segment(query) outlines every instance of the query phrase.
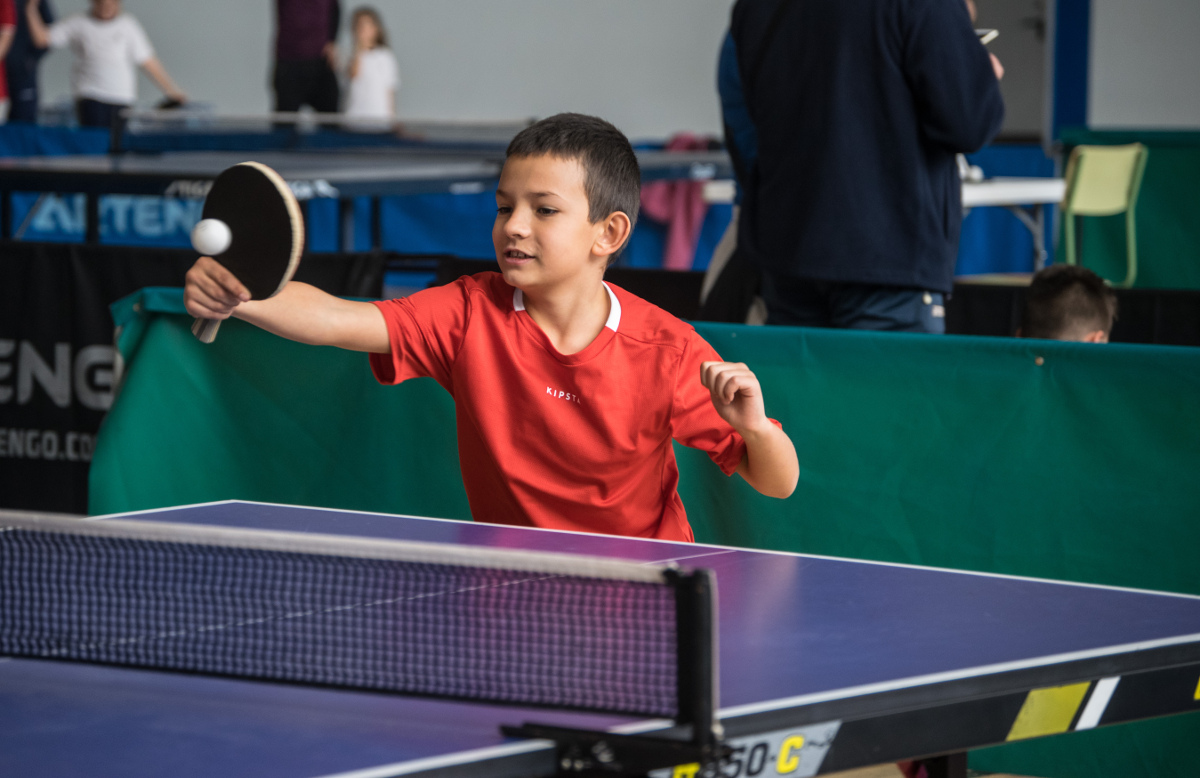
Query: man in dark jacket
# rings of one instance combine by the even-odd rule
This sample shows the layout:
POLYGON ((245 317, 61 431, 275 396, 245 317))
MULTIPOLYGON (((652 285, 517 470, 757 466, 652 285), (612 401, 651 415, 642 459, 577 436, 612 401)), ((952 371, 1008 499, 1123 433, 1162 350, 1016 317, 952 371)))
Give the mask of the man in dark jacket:
POLYGON ((962 217, 961 186, 954 155, 983 147, 1001 127, 1004 111, 998 80, 1003 70, 977 38, 963 0, 737 0, 731 25, 746 103, 758 134, 758 158, 747 176, 739 225, 739 248, 761 267, 770 323, 926 332, 944 332, 943 296, 950 291, 962 217))

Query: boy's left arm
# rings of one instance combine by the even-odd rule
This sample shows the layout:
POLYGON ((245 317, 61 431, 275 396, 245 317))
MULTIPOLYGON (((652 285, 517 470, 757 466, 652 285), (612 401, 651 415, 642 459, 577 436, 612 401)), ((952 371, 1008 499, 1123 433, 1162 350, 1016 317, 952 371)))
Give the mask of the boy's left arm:
POLYGON ((187 103, 187 96, 173 81, 159 60, 153 56, 140 63, 140 67, 149 75, 166 97, 170 98, 180 103, 187 103))
POLYGON ((746 442, 746 453, 736 470, 750 485, 763 494, 784 499, 792 494, 797 484, 799 475, 798 461, 794 445, 788 436, 766 416, 760 384, 756 376, 745 364, 713 361, 701 363, 701 383, 709 390, 713 405, 720 416, 734 428, 746 442))

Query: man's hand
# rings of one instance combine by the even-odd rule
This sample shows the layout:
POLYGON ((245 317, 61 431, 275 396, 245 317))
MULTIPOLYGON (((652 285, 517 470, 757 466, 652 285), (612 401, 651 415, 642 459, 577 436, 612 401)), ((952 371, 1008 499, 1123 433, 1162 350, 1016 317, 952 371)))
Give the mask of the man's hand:
POLYGON ((223 320, 229 317, 235 308, 243 302, 250 300, 250 293, 242 283, 225 267, 210 257, 200 257, 185 276, 184 302, 188 313, 195 317, 216 320, 223 320))
POLYGON ((761 387, 755 374, 743 363, 707 361, 701 364, 701 382, 709 391, 714 406, 720 416, 741 434, 757 430, 770 423, 765 414, 761 387))
POLYGON ((989 52, 990 57, 994 72, 998 81, 1004 77, 1004 68, 997 56, 993 53, 989 52))

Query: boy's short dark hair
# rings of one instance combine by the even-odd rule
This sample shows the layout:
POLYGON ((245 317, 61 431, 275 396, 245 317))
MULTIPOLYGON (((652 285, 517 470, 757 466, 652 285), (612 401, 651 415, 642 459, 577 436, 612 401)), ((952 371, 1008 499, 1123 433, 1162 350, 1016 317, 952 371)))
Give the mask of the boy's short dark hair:
POLYGON ((1107 336, 1117 316, 1117 298, 1112 289, 1095 273, 1081 266, 1065 264, 1055 264, 1040 271, 1034 276, 1025 297, 1020 326, 1022 337, 1064 340, 1075 340, 1088 333, 1102 330, 1107 336))
POLYGON ((567 160, 578 160, 584 171, 584 188, 589 204, 589 221, 595 223, 618 211, 627 214, 632 226, 636 224, 640 202, 640 170, 634 150, 625 135, 612 124, 597 117, 574 113, 561 113, 536 122, 516 135, 507 148, 506 157, 526 157, 548 155, 567 160))

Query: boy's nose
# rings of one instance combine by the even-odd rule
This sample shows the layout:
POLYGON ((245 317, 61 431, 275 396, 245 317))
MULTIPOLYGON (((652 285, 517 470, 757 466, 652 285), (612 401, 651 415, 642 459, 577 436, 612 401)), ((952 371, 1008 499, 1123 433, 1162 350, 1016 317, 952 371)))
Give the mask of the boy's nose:
POLYGON ((506 234, 514 236, 525 236, 529 234, 530 216, 529 212, 525 209, 514 209, 510 214, 505 224, 505 230, 506 234))

